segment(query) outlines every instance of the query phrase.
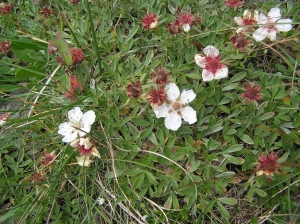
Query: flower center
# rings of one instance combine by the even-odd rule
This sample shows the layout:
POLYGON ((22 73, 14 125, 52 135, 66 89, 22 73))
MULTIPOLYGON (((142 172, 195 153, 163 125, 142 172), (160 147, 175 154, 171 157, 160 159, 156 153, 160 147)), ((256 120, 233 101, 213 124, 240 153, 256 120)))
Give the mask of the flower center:
POLYGON ((86 146, 82 145, 80 145, 79 144, 78 149, 80 152, 81 157, 82 156, 91 154, 93 146, 92 146, 88 149, 84 147, 86 146))
POLYGON ((172 106, 172 108, 176 111, 180 109, 181 105, 180 103, 176 102, 174 102, 172 106))
POLYGON ((246 18, 248 19, 243 19, 243 25, 246 26, 255 24, 257 22, 252 18, 246 18))
POLYGON ((218 70, 224 67, 222 63, 220 63, 220 56, 216 57, 212 57, 208 56, 206 58, 206 62, 205 69, 209 71, 210 72, 215 75, 218 70))

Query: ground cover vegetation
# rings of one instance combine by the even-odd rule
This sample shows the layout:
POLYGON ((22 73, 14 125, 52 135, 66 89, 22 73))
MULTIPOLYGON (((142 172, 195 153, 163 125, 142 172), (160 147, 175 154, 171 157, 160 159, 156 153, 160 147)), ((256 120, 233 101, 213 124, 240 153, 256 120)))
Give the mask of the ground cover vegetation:
POLYGON ((300 199, 300 131, 299 94, 300 72, 299 68, 300 52, 299 35, 300 5, 298 1, 248 1, 230 0, 226 1, 192 0, 94 0, 36 0, 32 1, 12 0, 0 3, 0 92, 0 145, 0 223, 7 223, 294 223, 299 223, 300 199))

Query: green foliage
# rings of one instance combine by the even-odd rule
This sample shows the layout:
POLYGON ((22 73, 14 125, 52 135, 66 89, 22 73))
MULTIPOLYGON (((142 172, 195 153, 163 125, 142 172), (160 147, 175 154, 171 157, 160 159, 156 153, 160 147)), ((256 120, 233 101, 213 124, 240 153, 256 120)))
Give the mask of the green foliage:
POLYGON ((172 223, 260 223, 265 216, 271 222, 286 223, 299 217, 299 205, 297 201, 299 185, 300 138, 299 91, 299 5, 292 1, 281 2, 282 18, 293 18, 293 29, 286 33, 278 32, 276 41, 255 42, 250 32, 246 37, 254 42, 243 51, 235 48, 230 40, 238 28, 233 17, 242 16, 244 9, 258 10, 265 13, 277 5, 273 2, 246 2, 244 8, 228 8, 223 1, 159 0, 108 1, 104 0, 91 1, 83 0, 76 4, 63 0, 37 1, 10 1, 15 5, 12 13, 0 17, 1 33, 0 42, 10 41, 11 45, 8 55, 0 53, 0 115, 9 111, 10 117, 0 130, 0 174, 0 223, 39 223, 46 222, 69 223, 119 222, 172 223), (184 121, 177 131, 167 130, 163 118, 157 118, 148 100, 150 90, 158 87, 150 76, 162 66, 170 75, 168 81, 176 83, 181 91, 191 89, 197 96, 189 105, 196 111, 197 122, 190 124, 184 121), (101 158, 93 157, 94 163, 87 167, 76 165, 76 157, 80 156, 79 152, 64 142, 57 132, 60 124, 67 121, 68 111, 77 105, 83 111, 94 110, 96 120, 87 136, 91 138, 101 158), (194 59, 195 54, 203 54, 203 49, 211 44, 219 49, 222 61, 229 69, 229 77, 205 83, 201 75, 203 69, 196 65, 194 59), (174 22, 181 12, 191 13, 198 20, 187 33, 181 30, 175 35, 170 34, 166 24, 174 22), (276 170, 270 175, 259 175, 259 155, 269 155, 276 151, 276 170), (259 85, 262 99, 249 102, 243 98, 247 82, 259 85), (157 27, 151 30, 143 28, 143 16, 156 13, 159 20, 157 27), (128 96, 128 85, 138 81, 141 85, 141 94, 136 100, 128 96), (80 48, 84 51, 84 60, 73 67, 71 47, 80 48), (57 54, 48 54, 48 46, 57 48, 66 65, 60 67, 55 59, 57 54), (46 153, 55 152, 56 157, 51 166, 44 166, 42 162, 46 153), (73 89, 71 75, 75 76, 82 89, 73 89), (51 15, 47 18, 40 12, 44 7, 52 9, 51 15), (104 204, 99 203, 98 198, 104 198, 104 204), (65 97, 73 90, 72 98, 65 97))

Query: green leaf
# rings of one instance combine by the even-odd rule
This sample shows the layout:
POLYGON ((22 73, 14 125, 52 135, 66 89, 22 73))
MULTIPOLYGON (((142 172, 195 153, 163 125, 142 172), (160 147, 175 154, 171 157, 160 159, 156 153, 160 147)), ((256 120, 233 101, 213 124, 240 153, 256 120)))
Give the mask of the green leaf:
POLYGON ((167 200, 164 205, 164 206, 166 209, 170 209, 172 204, 172 195, 169 195, 168 199, 167 200))
POLYGON ((145 173, 142 173, 137 179, 134 184, 132 188, 134 190, 135 190, 140 187, 143 183, 145 175, 145 173))
POLYGON ((159 141, 160 145, 160 146, 164 146, 165 144, 163 131, 162 130, 158 128, 156 134, 157 137, 159 141))
POLYGON ((218 178, 231 178, 232 177, 237 173, 230 171, 226 172, 224 172, 215 176, 218 178))
POLYGON ((151 184, 157 184, 156 178, 155 177, 152 173, 148 172, 146 172, 147 177, 149 180, 151 184))
POLYGON ((213 207, 216 201, 217 200, 213 200, 209 202, 204 209, 203 213, 205 214, 209 212, 213 207))
POLYGON ((124 170, 123 172, 125 175, 134 176, 143 172, 144 172, 144 170, 138 169, 127 169, 129 170, 124 170))
POLYGON ((223 93, 224 91, 228 91, 233 89, 240 83, 232 83, 222 88, 223 93))
POLYGON ((254 144, 254 142, 248 135, 244 134, 240 137, 241 140, 248 144, 254 144))
POLYGON ((240 157, 235 157, 227 154, 223 154, 225 158, 227 158, 231 163, 239 165, 243 164, 245 161, 245 160, 240 157))
POLYGON ((135 27, 131 29, 126 39, 125 38, 125 43, 127 43, 131 38, 132 40, 132 38, 136 33, 138 30, 140 26, 135 26, 135 27))
POLYGON ((155 145, 159 145, 156 137, 154 133, 152 133, 154 132, 150 133, 149 137, 148 135, 149 140, 155 144, 155 145))
POLYGON ((277 161, 279 163, 284 163, 287 159, 290 153, 289 152, 285 152, 277 161))
POLYGON ((226 154, 239 151, 242 149, 243 149, 243 145, 239 144, 235 145, 234 145, 224 151, 223 153, 228 153, 226 154))
POLYGON ((218 208, 219 212, 220 210, 221 215, 227 218, 228 220, 230 218, 230 214, 223 205, 219 202, 217 202, 218 208))
POLYGON ((151 61, 151 60, 153 56, 154 55, 153 50, 150 50, 147 55, 146 58, 144 65, 144 67, 147 67, 151 61))
POLYGON ((135 117, 136 118, 132 118, 132 122, 139 126, 150 126, 151 124, 147 121, 141 118, 135 117))
POLYGON ((283 135, 281 139, 282 147, 286 150, 294 149, 293 148, 293 138, 289 135, 283 135))
POLYGON ((45 69, 41 70, 37 70, 37 68, 33 66, 26 66, 28 67, 23 67, 17 71, 15 75, 16 75, 16 77, 20 78, 24 78, 33 77, 42 78, 46 76, 45 71, 45 69))
POLYGON ((259 117, 258 119, 262 121, 263 120, 267 120, 273 117, 275 114, 274 112, 269 112, 259 117))
POLYGON ((266 197, 267 196, 266 192, 260 189, 256 188, 254 188, 256 193, 260 196, 262 197, 266 197))
POLYGON ((175 209, 179 209, 179 202, 177 197, 173 192, 172 194, 173 208, 175 209))
POLYGON ((219 201, 226 204, 233 205, 237 204, 237 200, 233 198, 221 197, 223 198, 218 198, 219 201))
POLYGON ((142 132, 141 133, 140 138, 142 139, 149 136, 150 134, 151 132, 152 134, 152 127, 146 129, 142 132))
POLYGON ((241 72, 241 73, 236 74, 228 81, 231 82, 236 82, 242 79, 246 76, 246 73, 245 72, 241 72))
MULTIPOLYGON (((56 45, 59 51, 62 56, 63 60, 65 61, 67 65, 72 65, 73 63, 72 59, 72 55, 69 47, 67 42, 64 39, 59 33, 56 33, 56 38, 57 39, 53 40, 54 45, 56 45)), ((49 41, 49 45, 51 43, 53 43, 49 41)))

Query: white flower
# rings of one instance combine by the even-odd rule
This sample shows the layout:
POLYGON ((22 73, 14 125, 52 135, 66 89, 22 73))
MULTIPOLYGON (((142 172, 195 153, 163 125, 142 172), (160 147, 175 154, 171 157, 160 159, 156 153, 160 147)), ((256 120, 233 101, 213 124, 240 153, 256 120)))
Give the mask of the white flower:
POLYGON ((276 35, 279 31, 283 32, 287 32, 292 29, 292 20, 290 19, 280 19, 281 17, 281 12, 279 8, 272 8, 269 12, 267 17, 263 14, 262 13, 258 16, 257 21, 258 24, 261 24, 261 27, 256 30, 253 34, 253 38, 254 37, 256 41, 261 41, 265 39, 265 38, 269 38, 272 41, 276 40, 276 35))
POLYGON ((64 142, 69 143, 75 140, 78 136, 81 137, 85 135, 90 132, 91 128, 91 126, 94 122, 96 117, 94 111, 90 110, 83 114, 80 108, 79 107, 75 107, 75 108, 69 111, 68 112, 68 116, 69 122, 60 123, 58 133, 64 136, 62 140, 64 142))
POLYGON ((182 118, 190 124, 197 122, 196 112, 194 109, 186 105, 187 104, 195 99, 196 95, 192 90, 185 90, 180 94, 179 89, 175 83, 170 83, 166 85, 165 89, 167 96, 167 102, 159 106, 154 109, 154 113, 155 113, 157 118, 165 118, 165 126, 169 129, 175 131, 181 126, 182 122, 182 118))
POLYGON ((210 81, 214 79, 220 79, 224 78, 228 76, 228 68, 222 63, 221 62, 221 57, 219 54, 219 50, 213 46, 210 45, 206 47, 203 51, 206 56, 204 56, 200 54, 196 54, 194 60, 195 58, 195 63, 202 68, 203 68, 202 77, 204 82, 210 81))
POLYGON ((248 9, 246 9, 243 14, 243 17, 234 17, 235 22, 240 26, 242 26, 237 29, 237 33, 244 31, 251 30, 253 28, 252 25, 256 24, 258 15, 258 11, 256 10, 255 9, 253 17, 252 14, 248 9))
POLYGON ((76 157, 77 161, 77 164, 81 166, 86 166, 86 167, 90 166, 90 164, 94 162, 94 161, 89 158, 91 157, 86 155, 84 156, 76 157))

